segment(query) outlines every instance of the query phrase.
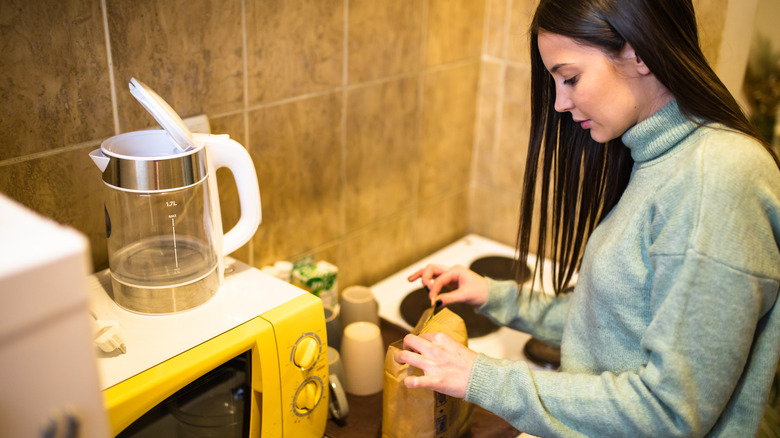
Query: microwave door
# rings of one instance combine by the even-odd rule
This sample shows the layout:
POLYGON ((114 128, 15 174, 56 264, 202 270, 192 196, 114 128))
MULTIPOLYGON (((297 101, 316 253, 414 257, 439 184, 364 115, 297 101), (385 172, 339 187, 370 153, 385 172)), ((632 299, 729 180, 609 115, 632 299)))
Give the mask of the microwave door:
POLYGON ((249 436, 249 428, 251 383, 250 368, 251 354, 246 352, 226 362, 197 379, 155 406, 116 436, 122 438, 148 438, 165 436, 178 437, 211 437, 240 438, 249 436))

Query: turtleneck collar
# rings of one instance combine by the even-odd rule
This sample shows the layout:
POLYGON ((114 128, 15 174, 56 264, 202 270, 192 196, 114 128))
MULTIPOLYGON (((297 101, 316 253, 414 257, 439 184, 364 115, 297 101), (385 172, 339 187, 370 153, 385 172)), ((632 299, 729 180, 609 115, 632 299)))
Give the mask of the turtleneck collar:
POLYGON ((629 129, 621 138, 623 142, 630 150, 633 160, 637 163, 645 162, 661 156, 681 141, 697 128, 697 124, 685 118, 679 110, 676 100, 674 99, 651 116, 629 129))

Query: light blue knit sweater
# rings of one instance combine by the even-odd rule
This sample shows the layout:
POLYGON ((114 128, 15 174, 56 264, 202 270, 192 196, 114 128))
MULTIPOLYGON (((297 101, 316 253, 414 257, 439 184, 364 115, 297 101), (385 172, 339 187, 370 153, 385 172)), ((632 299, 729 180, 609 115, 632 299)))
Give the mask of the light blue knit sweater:
POLYGON ((479 310, 501 323, 562 345, 561 373, 530 370, 524 362, 498 360, 479 354, 471 375, 465 399, 498 414, 520 430, 539 436, 605 437, 754 436, 760 422, 780 350, 780 306, 776 306, 780 279, 780 171, 760 144, 740 134, 695 124, 682 117, 674 101, 628 131, 622 138, 635 160, 631 180, 619 203, 599 225, 588 242, 575 291, 570 297, 560 298, 519 290, 514 282, 490 282, 490 296, 479 310))

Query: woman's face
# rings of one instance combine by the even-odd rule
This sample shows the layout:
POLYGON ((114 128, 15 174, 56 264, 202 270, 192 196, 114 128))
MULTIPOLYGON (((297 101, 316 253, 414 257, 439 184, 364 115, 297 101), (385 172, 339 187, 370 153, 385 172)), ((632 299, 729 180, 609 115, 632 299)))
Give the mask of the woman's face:
POLYGON ((574 120, 584 129, 589 129, 591 136, 595 141, 604 143, 619 137, 630 128, 662 107, 669 99, 661 96, 665 90, 651 74, 642 61, 638 59, 630 45, 626 44, 617 59, 610 58, 597 48, 583 45, 570 38, 547 32, 541 32, 538 36, 538 47, 545 66, 552 76, 556 88, 555 110, 559 112, 570 112, 574 120))

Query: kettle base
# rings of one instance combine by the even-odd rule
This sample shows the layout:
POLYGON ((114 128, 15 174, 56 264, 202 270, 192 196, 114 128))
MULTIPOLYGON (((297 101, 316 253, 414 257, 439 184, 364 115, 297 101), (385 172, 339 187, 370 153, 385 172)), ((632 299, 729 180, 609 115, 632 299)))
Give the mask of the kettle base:
POLYGON ((219 287, 219 275, 216 267, 205 276, 195 281, 185 284, 169 286, 145 287, 131 285, 117 279, 113 273, 111 274, 112 298, 121 308, 135 313, 153 315, 159 315, 176 313, 194 308, 203 304, 215 295, 219 287))

